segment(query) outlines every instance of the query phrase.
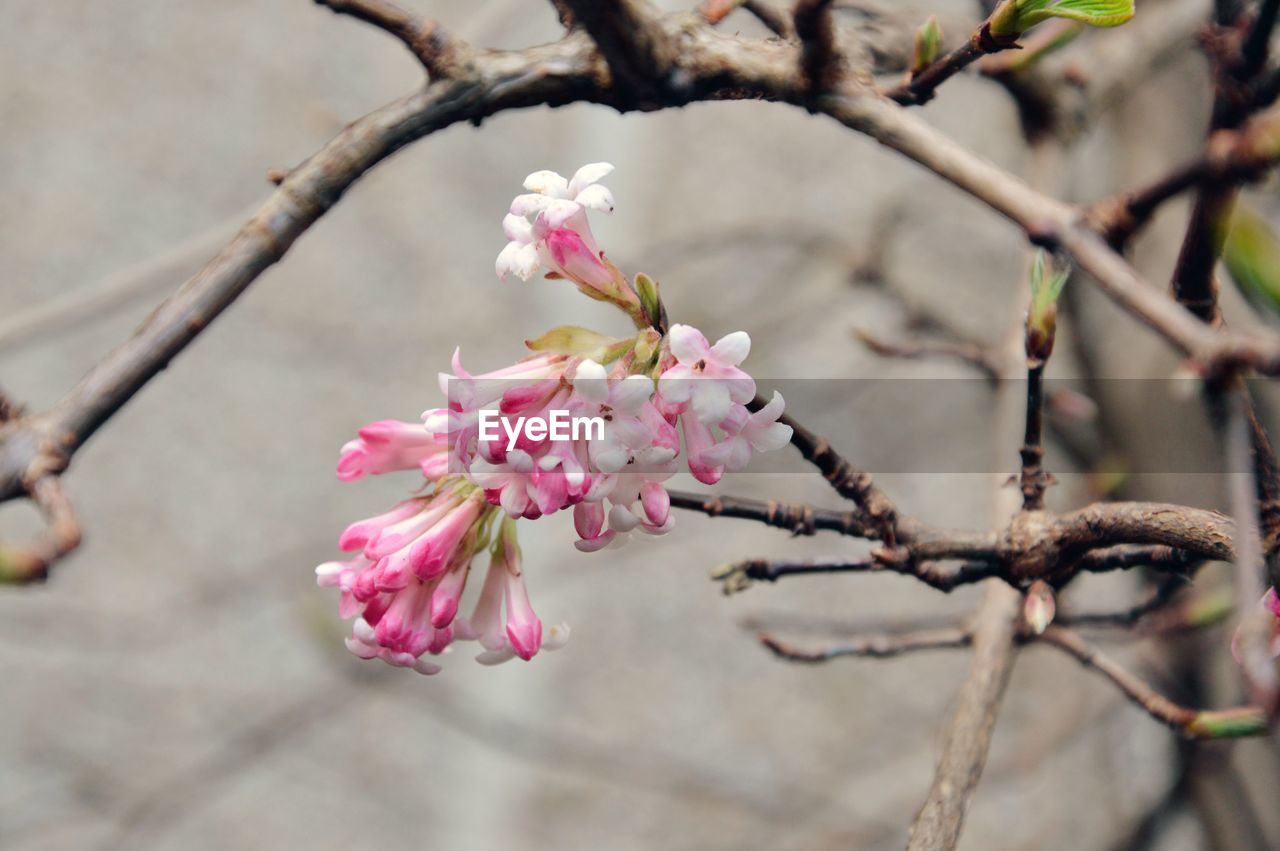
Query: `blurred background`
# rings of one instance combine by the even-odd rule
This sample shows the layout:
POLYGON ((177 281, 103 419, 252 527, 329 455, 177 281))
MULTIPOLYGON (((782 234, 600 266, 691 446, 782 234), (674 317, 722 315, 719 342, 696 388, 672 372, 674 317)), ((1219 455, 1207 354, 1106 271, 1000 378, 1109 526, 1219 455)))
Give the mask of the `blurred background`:
MULTIPOLYGON (((493 273, 503 212, 528 172, 610 160, 617 212, 594 229, 615 263, 659 278, 671 316, 718 335, 743 328, 755 341, 747 366, 758 378, 972 378, 959 364, 885 361, 865 351, 851 330, 903 337, 908 304, 923 304, 975 339, 1002 341, 1017 320, 1028 254, 1017 231, 971 200, 831 121, 766 103, 723 103, 628 117, 592 105, 511 113, 429 137, 376 168, 78 455, 66 481, 86 529, 86 543, 41 587, 0 589, 0 847, 563 849, 899 848, 926 792, 967 655, 947 652, 810 667, 781 664, 755 643, 752 623, 854 622, 972 610, 980 590, 942 595, 897 577, 811 578, 725 597, 707 575, 716 564, 745 557, 863 554, 865 546, 829 535, 804 541, 744 522, 680 515, 673 534, 588 556, 574 550, 569 516, 521 525, 531 593, 542 619, 573 624, 567 649, 490 670, 457 653, 434 679, 359 661, 344 652, 334 594, 315 587, 312 567, 335 556, 335 537, 348 522, 384 510, 413 484, 395 475, 341 486, 332 474, 339 447, 366 421, 413 417, 440 402, 435 377, 459 344, 470 370, 493 369, 520 357, 522 341, 566 322, 621 332, 625 321, 558 282, 498 283, 493 273)), ((418 65, 386 35, 300 0, 0 2, 0 387, 35 410, 48 406, 228 239, 270 191, 266 170, 297 164, 353 119, 420 84, 418 65)), ((966 849, 1263 847, 1280 836, 1274 741, 1186 750, 1106 684, 1050 650, 1022 652, 961 846, 966 849)), ((1208 108, 1205 66, 1191 43, 1092 130, 1060 170, 1072 201, 1138 184, 1198 151, 1208 108)), ((813 394, 796 416, 828 434, 847 455, 908 453, 920 440, 968 452, 989 430, 990 400, 976 381, 970 404, 884 406, 868 429, 843 428, 858 400, 813 394)), ((965 75, 923 112, 933 124, 1022 174, 1028 159, 1010 98, 996 85, 965 75)), ((1067 322, 1084 331, 1093 376, 1163 379, 1177 364, 1156 341, 1079 283, 1067 322)), ((1130 382, 1102 382, 1102 426, 1114 455, 1140 470, 1143 447, 1176 445, 1214 469, 1214 450, 1198 414, 1153 420, 1130 382)), ((990 492, 1017 464, 1015 444, 988 474, 899 473, 880 480, 904 510, 943 525, 990 525, 990 492)), ((1136 642, 1118 651, 1174 698, 1223 704, 1237 697, 1221 630, 1175 649, 1136 642)), ((475 44, 515 48, 559 37, 549 3, 406 1, 475 44)), ((724 491, 834 503, 822 480, 787 449, 790 473, 738 477, 724 491)), ((1143 474, 1125 478, 1118 495, 1221 505, 1216 476, 1143 474)), ((1173 203, 1137 247, 1136 260, 1153 281, 1168 280, 1187 208, 1173 203)), ((1136 576, 1109 576, 1071 590, 1070 605, 1122 607, 1140 594, 1136 576)), ((1091 484, 1055 446, 1053 508, 1081 504, 1091 484)), ((28 505, 0 505, 0 537, 19 539, 36 525, 28 505)), ((976 22, 971 0, 930 0, 918 8, 976 22)), ((1079 347, 1062 334, 1055 375, 1080 375, 1079 347)), ((725 26, 759 35, 751 17, 736 14, 725 26)), ((1232 323, 1252 321, 1229 294, 1232 323)))

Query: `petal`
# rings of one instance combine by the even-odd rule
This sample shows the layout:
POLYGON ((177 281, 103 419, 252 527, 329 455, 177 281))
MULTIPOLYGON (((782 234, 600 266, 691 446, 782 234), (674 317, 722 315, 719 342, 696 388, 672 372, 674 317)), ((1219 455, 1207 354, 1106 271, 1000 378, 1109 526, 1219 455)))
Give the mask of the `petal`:
POLYGON ((583 208, 573 200, 556 200, 549 203, 539 216, 539 221, 552 229, 567 227, 576 230, 575 224, 580 227, 582 223, 573 221, 575 217, 581 214, 583 208))
POLYGON ((610 529, 619 532, 629 532, 641 523, 641 519, 625 506, 621 505, 614 505, 610 510, 608 516, 610 529))
POLYGON ((737 331, 722 337, 711 349, 711 353, 716 361, 724 365, 738 366, 747 357, 750 351, 751 341, 747 332, 737 331))
POLYGON ((762 424, 768 422, 775 422, 784 412, 785 406, 785 402, 781 394, 775 390, 771 399, 768 403, 751 417, 752 422, 762 424))
POLYGON ((635 416, 639 412, 644 403, 648 401, 654 392, 654 385, 651 379, 642 375, 632 375, 619 382, 614 384, 611 394, 611 403, 613 408, 628 415, 635 416))
POLYGON ((690 378, 688 370, 677 367, 668 370, 659 377, 658 390, 661 397, 665 402, 680 405, 688 401, 690 397, 693 383, 695 379, 690 378))
POLYGON ((547 651, 552 651, 557 650, 565 646, 569 639, 571 631, 569 623, 562 622, 551 627, 544 638, 542 645, 542 650, 547 651))
POLYGON ((707 356, 710 351, 710 346, 705 336, 699 331, 691 326, 680 324, 672 325, 668 335, 671 353, 683 364, 693 364, 707 356))
POLYGON ((523 217, 540 212, 550 203, 554 200, 548 196, 534 193, 519 195, 513 201, 509 209, 510 214, 523 217))
POLYGON ((608 214, 613 212, 615 205, 614 197, 606 187, 599 185, 592 185, 575 195, 573 200, 583 208, 596 210, 608 214))
POLYGON ((601 550, 610 545, 618 534, 612 530, 607 530, 597 537, 590 539, 578 540, 574 542, 575 548, 582 552, 593 552, 601 550))
POLYGON ((512 241, 507 244, 498 256, 495 265, 495 270, 500 279, 505 280, 509 274, 513 274, 525 281, 529 280, 536 272, 541 265, 536 249, 533 245, 512 241))
POLYGON ((568 185, 568 195, 573 196, 579 194, 589 186, 596 183, 614 171, 614 165, 604 162, 598 162, 585 165, 576 171, 568 185))
POLYGON ((693 411, 700 421, 708 425, 719 423, 727 416, 731 406, 730 388, 722 381, 714 379, 704 379, 692 381, 692 405, 693 411))
POLYGON ((607 378, 607 372, 602 365, 592 360, 588 359, 581 362, 578 366, 572 383, 576 393, 587 401, 598 405, 606 403, 610 396, 610 390, 607 378))
POLYGON ((527 176, 523 184, 524 188, 529 191, 557 198, 565 198, 568 192, 568 183, 563 176, 553 171, 547 170, 540 170, 527 176))
POLYGON ((530 243, 533 239, 532 226, 524 216, 509 214, 504 217, 502 225, 504 233, 509 240, 522 243, 530 243))
POLYGON ((775 423, 769 426, 759 429, 753 429, 750 434, 749 439, 752 447, 758 452, 773 451, 781 448, 790 442, 793 432, 792 427, 781 423, 775 423))

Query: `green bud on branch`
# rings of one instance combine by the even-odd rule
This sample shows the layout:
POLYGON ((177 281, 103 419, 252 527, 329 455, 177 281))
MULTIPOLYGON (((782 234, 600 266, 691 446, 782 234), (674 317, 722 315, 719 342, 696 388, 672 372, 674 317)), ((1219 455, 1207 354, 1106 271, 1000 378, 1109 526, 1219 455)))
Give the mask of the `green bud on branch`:
POLYGON ((1030 280, 1032 295, 1026 323, 1026 350, 1028 357, 1046 361, 1052 352, 1056 330, 1057 300, 1069 276, 1068 271, 1054 271, 1051 258, 1042 250, 1037 252, 1033 263, 1030 280))
POLYGON ((915 31, 913 52, 910 67, 910 75, 913 77, 919 74, 937 59, 941 49, 942 37, 941 29, 936 16, 931 16, 915 31))

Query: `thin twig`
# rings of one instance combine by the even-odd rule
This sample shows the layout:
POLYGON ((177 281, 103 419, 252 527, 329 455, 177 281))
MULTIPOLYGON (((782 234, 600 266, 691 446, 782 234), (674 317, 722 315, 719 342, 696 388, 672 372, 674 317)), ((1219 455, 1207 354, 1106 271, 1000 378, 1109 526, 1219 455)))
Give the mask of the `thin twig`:
POLYGON ((51 565, 77 548, 81 541, 82 532, 72 505, 66 496, 56 476, 46 476, 32 483, 29 489, 30 498, 40 510, 46 527, 32 540, 21 547, 0 547, 0 584, 23 584, 42 581, 46 578, 51 565))
POLYGON ((824 662, 843 657, 885 658, 921 650, 961 648, 971 645, 972 635, 968 630, 961 628, 938 628, 903 632, 860 636, 843 642, 825 645, 819 648, 803 648, 785 641, 769 633, 760 633, 757 637, 762 644, 780 658, 790 661, 811 664, 824 662))
POLYGON ((949 592, 962 585, 975 583, 996 575, 999 571, 991 564, 979 561, 961 563, 956 569, 944 570, 932 562, 898 561, 870 558, 858 560, 776 560, 754 559, 727 564, 713 572, 712 578, 723 583, 725 594, 740 592, 756 581, 774 582, 791 576, 857 573, 877 573, 890 572, 913 577, 940 591, 949 592))
POLYGON ((921 72, 905 82, 884 92, 885 97, 904 106, 922 105, 932 99, 941 85, 974 62, 981 58, 1016 46, 1017 37, 1001 38, 993 37, 985 21, 964 44, 932 63, 921 72))
POLYGON ((460 47, 435 21, 411 13, 388 0, 314 0, 319 5, 327 8, 335 13, 351 16, 385 31, 400 40, 421 63, 433 79, 446 78, 459 73, 460 47))
POLYGON ((883 357, 917 360, 931 358, 940 358, 958 361, 979 371, 988 381, 995 382, 999 377, 998 371, 989 352, 981 344, 929 339, 916 339, 894 342, 888 341, 865 329, 858 328, 853 331, 859 341, 874 353, 883 357))
POLYGON ((1039 639, 1070 654, 1085 667, 1100 673, 1114 684, 1135 704, 1157 720, 1189 738, 1225 738, 1262 735, 1268 732, 1266 716, 1258 707, 1248 706, 1216 711, 1194 709, 1179 705, 1161 695, 1143 680, 1089 644, 1077 633, 1064 627, 1053 625, 1039 639))
POLYGON ((1181 576, 1164 576, 1146 600, 1130 608, 1118 611, 1077 613, 1063 612, 1057 615, 1054 622, 1064 626, 1108 626, 1128 628, 1133 626, 1148 615, 1164 609, 1169 606, 1180 591, 1188 587, 1189 580, 1181 576))

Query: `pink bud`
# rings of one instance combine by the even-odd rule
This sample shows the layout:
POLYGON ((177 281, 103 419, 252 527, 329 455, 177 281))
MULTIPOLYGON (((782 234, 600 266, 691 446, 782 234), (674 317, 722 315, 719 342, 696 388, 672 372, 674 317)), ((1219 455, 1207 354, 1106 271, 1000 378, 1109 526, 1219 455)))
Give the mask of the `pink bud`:
POLYGON ((440 630, 451 624, 456 616, 465 586, 469 568, 468 563, 445 574, 441 579, 432 596, 431 602, 430 619, 432 626, 440 630))
POLYGON ((581 502, 574 507, 574 520, 575 528, 580 538, 589 540, 598 537, 603 527, 605 516, 605 511, 601 502, 581 502))
POLYGON ((506 633, 513 649, 518 656, 526 661, 530 660, 540 649, 542 638, 542 624, 532 609, 522 576, 509 570, 506 577, 506 590, 505 599, 507 611, 506 633))
POLYGON ((641 496, 643 508, 650 524, 657 526, 665 525, 670 512, 670 496, 664 487, 658 481, 646 480, 641 488, 641 496))
POLYGON ((556 228, 549 231, 545 238, 545 244, 558 271, 570 278, 594 289, 606 289, 614 283, 612 273, 591 250, 576 231, 566 228, 556 228))

